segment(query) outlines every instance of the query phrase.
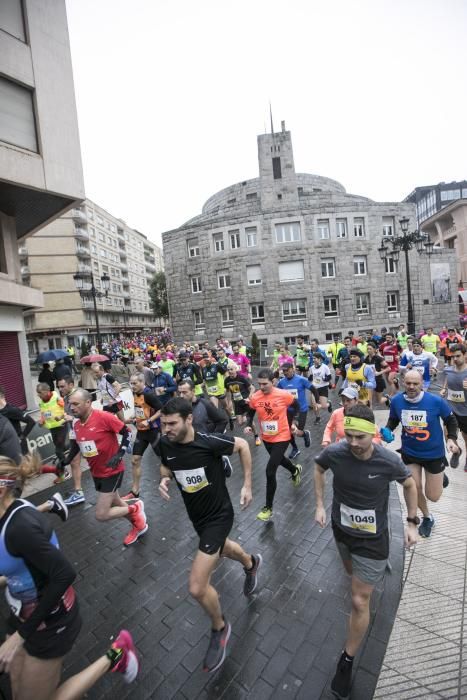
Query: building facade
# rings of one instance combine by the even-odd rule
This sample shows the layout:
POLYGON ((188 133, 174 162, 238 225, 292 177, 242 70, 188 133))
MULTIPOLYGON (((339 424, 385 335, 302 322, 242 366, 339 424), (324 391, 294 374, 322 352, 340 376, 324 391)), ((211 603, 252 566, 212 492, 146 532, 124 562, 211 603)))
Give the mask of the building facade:
MULTIPOLYGON (((241 334, 248 340, 254 331, 263 346, 275 339, 293 343, 297 334, 317 336, 324 342, 343 335, 350 329, 361 330, 395 326, 406 321, 407 295, 404 261, 382 263, 378 251, 382 239, 400 234, 399 219, 409 217, 411 230, 415 228, 415 206, 410 203, 379 203, 362 196, 348 194, 340 183, 325 177, 295 172, 291 135, 282 123, 282 132, 258 136, 259 177, 238 183, 215 194, 205 203, 201 214, 180 227, 163 233, 163 246, 172 329, 175 340, 206 339, 213 342, 221 333, 231 338, 241 334)), ((456 301, 432 304, 429 259, 413 250, 409 255, 413 300, 417 325, 445 323, 456 318, 456 301)), ((437 251, 454 273, 455 261, 452 251, 437 251)))
POLYGON ((457 269, 456 278, 459 288, 463 288, 467 281, 467 190, 465 190, 465 198, 457 199, 446 206, 436 213, 424 220, 421 226, 423 232, 429 235, 434 244, 444 249, 449 249, 454 251, 457 259, 457 269))
POLYGON ((84 196, 84 188, 66 13, 64 0, 9 0, 0 4, 0 356, 0 383, 5 387, 9 401, 19 406, 33 405, 28 354, 23 318, 24 309, 39 309, 43 304, 43 295, 39 288, 24 285, 18 254, 18 244, 22 246, 27 237, 71 207, 78 205, 84 196))
POLYGON ((404 202, 409 202, 415 204, 416 208, 416 217, 417 227, 421 228, 422 222, 443 208, 450 205, 454 201, 463 198, 467 198, 467 180, 457 182, 454 181, 449 183, 441 182, 436 185, 416 187, 411 194, 404 199, 404 202))
POLYGON ((99 323, 103 341, 121 333, 131 333, 157 330, 165 325, 164 319, 155 319, 150 309, 148 292, 151 280, 155 273, 163 270, 161 249, 149 241, 147 237, 87 198, 83 203, 36 233, 20 246, 21 273, 25 282, 44 291, 44 307, 26 312, 25 321, 30 355, 51 348, 62 348, 70 344, 79 347, 82 339, 93 343, 97 341, 93 298, 81 298, 73 277, 77 272, 92 273, 97 291, 101 293, 101 277, 105 274, 110 277, 109 295, 97 299, 99 323))

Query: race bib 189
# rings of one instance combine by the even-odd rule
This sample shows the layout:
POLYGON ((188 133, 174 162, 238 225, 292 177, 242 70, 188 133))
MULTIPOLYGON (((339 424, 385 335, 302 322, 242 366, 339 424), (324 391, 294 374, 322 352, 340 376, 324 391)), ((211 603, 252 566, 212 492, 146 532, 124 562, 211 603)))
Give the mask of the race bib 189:
POLYGON ((188 493, 194 493, 208 486, 208 481, 205 472, 205 468, 201 466, 201 468, 189 470, 178 470, 174 471, 174 475, 182 490, 188 493))
POLYGON ((341 523, 342 525, 348 528, 367 532, 372 534, 376 534, 377 530, 376 516, 374 510, 360 510, 351 508, 343 504, 340 505, 341 523))
POLYGON ((427 427, 427 414, 425 410, 421 410, 403 409, 401 415, 401 421, 403 426, 409 428, 422 428, 427 427))
POLYGON ((262 421, 261 424, 262 433, 265 435, 269 436, 273 436, 278 434, 278 421, 262 421))

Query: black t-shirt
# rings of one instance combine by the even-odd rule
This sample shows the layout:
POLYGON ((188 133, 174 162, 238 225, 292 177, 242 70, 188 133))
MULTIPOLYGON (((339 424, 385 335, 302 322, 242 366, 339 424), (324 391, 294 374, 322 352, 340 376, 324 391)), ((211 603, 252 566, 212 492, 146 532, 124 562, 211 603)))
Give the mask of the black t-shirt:
POLYGON ((172 471, 175 480, 184 500, 188 514, 195 527, 201 527, 225 514, 230 517, 233 513, 233 508, 226 485, 222 457, 233 453, 236 438, 217 433, 207 434, 195 432, 195 438, 192 442, 184 444, 169 441, 167 437, 163 435, 156 448, 156 453, 160 456, 162 465, 172 471))
POLYGON ((249 389, 251 385, 251 381, 246 377, 237 374, 236 378, 229 377, 224 380, 224 384, 225 388, 231 392, 234 402, 240 401, 248 398, 250 393, 249 389))
POLYGON ((1 415, 0 416, 0 455, 3 456, 8 457, 13 460, 18 464, 20 463, 22 458, 21 447, 18 436, 13 426, 7 418, 1 415))

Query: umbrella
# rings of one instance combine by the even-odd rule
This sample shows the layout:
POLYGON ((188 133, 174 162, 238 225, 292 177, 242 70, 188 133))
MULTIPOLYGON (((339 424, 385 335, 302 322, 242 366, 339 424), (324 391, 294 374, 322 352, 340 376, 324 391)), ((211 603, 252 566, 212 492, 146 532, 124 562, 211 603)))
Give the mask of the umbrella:
POLYGON ((80 363, 86 363, 103 362, 107 362, 111 359, 109 357, 101 354, 91 354, 80 358, 80 363))
POLYGON ((57 360, 62 359, 68 356, 68 353, 64 350, 59 349, 55 350, 51 350, 45 351, 39 354, 36 359, 36 364, 42 364, 57 360))

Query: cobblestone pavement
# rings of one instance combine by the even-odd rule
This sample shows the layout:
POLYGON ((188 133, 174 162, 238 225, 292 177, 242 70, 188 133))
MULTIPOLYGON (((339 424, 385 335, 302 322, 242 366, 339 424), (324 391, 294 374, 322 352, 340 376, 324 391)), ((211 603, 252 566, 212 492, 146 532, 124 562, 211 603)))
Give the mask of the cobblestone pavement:
MULTIPOLYGON (((273 522, 264 524, 254 518, 264 503, 266 450, 252 445, 254 467, 253 484, 254 503, 246 512, 238 508, 242 473, 236 456, 232 459, 235 471, 228 484, 237 515, 231 537, 240 541, 247 551, 263 553, 258 592, 249 601, 242 595, 243 571, 238 563, 222 560, 212 580, 220 594, 223 610, 233 629, 226 660, 221 669, 210 677, 201 668, 210 630, 208 618, 187 593, 188 574, 198 543, 177 489, 172 487, 172 500, 166 504, 158 497, 158 464, 151 452, 144 456, 143 494, 150 529, 146 536, 126 550, 122 545, 127 522, 97 523, 94 517, 95 493, 88 473, 83 476, 87 504, 71 509, 68 523, 56 523, 61 546, 78 572, 76 583, 84 625, 75 647, 65 660, 65 677, 78 671, 107 648, 109 637, 124 626, 132 631, 141 657, 141 672, 138 681, 128 687, 109 673, 86 697, 102 700, 118 697, 135 700, 210 699, 314 699, 332 697, 328 687, 343 645, 350 607, 349 582, 338 557, 329 525, 323 530, 314 523, 314 501, 312 479, 313 455, 318 451, 323 427, 312 427, 312 447, 307 451, 299 438, 302 453, 298 459, 304 466, 302 485, 294 489, 285 470, 280 470, 273 522)), ((391 496, 393 570, 373 596, 371 629, 361 654, 357 658, 353 697, 359 700, 372 698, 400 596, 403 564, 400 504, 395 486, 391 496)), ((42 492, 31 497, 37 503, 50 492, 42 492)), ((331 488, 327 488, 327 507, 329 515, 331 488)), ((124 484, 130 486, 129 468, 124 484)), ((384 411, 377 413, 382 423, 384 411)))

